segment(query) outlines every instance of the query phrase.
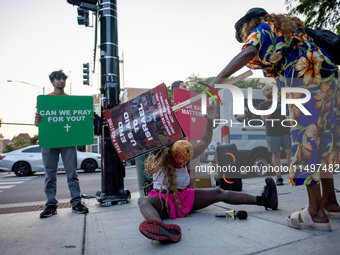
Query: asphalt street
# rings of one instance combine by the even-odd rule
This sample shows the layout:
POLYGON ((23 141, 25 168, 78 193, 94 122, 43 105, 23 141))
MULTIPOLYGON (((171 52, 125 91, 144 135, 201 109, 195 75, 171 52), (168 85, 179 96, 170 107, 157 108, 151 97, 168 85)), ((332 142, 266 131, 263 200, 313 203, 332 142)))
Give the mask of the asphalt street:
MULTIPOLYGON (((44 192, 44 173, 36 173, 32 176, 22 177, 17 177, 15 174, 6 172, 0 172, 0 204, 6 204, 23 203, 39 201, 45 201, 46 199, 44 192)), ((99 169, 92 173, 85 173, 82 171, 78 171, 78 176, 80 181, 81 193, 94 198, 97 191, 101 189, 101 173, 99 169)), ((57 181, 57 198, 60 200, 69 199, 70 195, 67 185, 66 173, 62 171, 63 172, 58 172, 57 181)), ((124 188, 130 190, 130 192, 134 192, 138 191, 137 176, 135 167, 126 167, 126 176, 124 179, 124 188)))

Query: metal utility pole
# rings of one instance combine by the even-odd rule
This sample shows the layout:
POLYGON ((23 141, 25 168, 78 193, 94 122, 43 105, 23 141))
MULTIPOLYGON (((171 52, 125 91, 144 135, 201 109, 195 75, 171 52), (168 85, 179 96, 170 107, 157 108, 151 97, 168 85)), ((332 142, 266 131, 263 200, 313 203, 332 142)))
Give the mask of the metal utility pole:
MULTIPOLYGON (((103 118, 103 111, 119 105, 120 101, 119 97, 120 93, 119 76, 118 38, 117 27, 117 11, 116 0, 67 0, 68 3, 79 6, 79 9, 90 10, 96 13, 100 24, 100 57, 101 71, 100 75, 101 79, 101 111, 102 121, 98 121, 95 130, 98 129, 101 134, 101 146, 102 160, 101 171, 102 177, 101 190, 97 192, 97 202, 113 202, 126 201, 131 198, 130 191, 124 189, 125 168, 115 150, 111 141, 111 136, 106 122, 103 118)), ((87 26, 84 22, 80 23, 87 26)))
MULTIPOLYGON (((101 0, 99 11, 100 33, 100 52, 101 74, 101 84, 102 112, 115 106, 119 105, 120 101, 119 97, 120 93, 119 72, 118 42, 117 23, 117 11, 116 0, 101 0)), ((102 172, 101 195, 96 199, 100 202, 105 201, 125 201, 130 198, 130 193, 128 190, 124 190, 124 185, 125 169, 115 150, 111 141, 110 133, 107 125, 105 121, 102 126, 102 136, 101 140, 102 152, 102 172)))

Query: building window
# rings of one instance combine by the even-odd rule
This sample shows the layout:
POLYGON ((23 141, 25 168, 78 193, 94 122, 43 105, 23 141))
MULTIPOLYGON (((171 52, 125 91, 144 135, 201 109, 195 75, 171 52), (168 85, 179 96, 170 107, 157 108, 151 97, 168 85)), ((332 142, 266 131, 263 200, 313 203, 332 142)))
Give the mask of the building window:
POLYGON ((91 152, 94 153, 100 153, 99 141, 99 139, 100 141, 99 136, 95 136, 94 138, 94 142, 91 146, 91 152))

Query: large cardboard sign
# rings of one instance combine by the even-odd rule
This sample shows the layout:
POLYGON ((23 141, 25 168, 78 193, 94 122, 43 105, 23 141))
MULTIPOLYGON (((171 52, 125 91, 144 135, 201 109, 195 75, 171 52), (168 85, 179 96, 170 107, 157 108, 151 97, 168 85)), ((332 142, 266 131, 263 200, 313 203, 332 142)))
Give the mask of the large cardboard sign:
POLYGON ((162 147, 184 137, 183 136, 178 122, 172 110, 169 97, 164 83, 156 87, 125 103, 103 112, 111 134, 111 140, 115 149, 121 160, 125 160, 130 159, 162 147))
MULTIPOLYGON (((176 112, 176 116, 183 130, 187 136, 189 140, 201 140, 203 136, 206 126, 207 118, 201 114, 201 100, 200 100, 176 112)), ((187 100, 199 94, 199 93, 178 88, 174 88, 173 95, 174 93, 174 104, 178 104, 187 100)), ((208 106, 208 99, 207 104, 208 106)))
POLYGON ((43 119, 38 125, 39 135, 39 145, 43 148, 53 148, 85 145, 92 144, 94 139, 93 128, 93 119, 90 118, 93 116, 93 98, 90 96, 73 96, 39 95, 37 98, 37 111, 42 115, 43 119))

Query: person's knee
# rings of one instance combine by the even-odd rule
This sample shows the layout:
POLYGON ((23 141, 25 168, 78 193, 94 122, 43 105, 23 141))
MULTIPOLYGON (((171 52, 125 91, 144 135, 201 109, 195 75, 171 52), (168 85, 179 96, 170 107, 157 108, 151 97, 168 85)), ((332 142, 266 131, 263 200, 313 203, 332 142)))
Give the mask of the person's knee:
POLYGON ((224 194, 225 196, 226 191, 220 188, 216 189, 214 189, 213 192, 212 196, 213 194, 213 196, 221 199, 224 194))
POLYGON ((225 200, 230 198, 233 197, 233 193, 237 193, 239 192, 232 191, 221 189, 215 189, 215 193, 214 195, 218 200, 219 201, 225 201, 225 200))
POLYGON ((138 200, 138 205, 140 209, 141 207, 141 209, 147 205, 150 205, 150 201, 149 201, 148 197, 140 197, 138 200))
POLYGON ((285 153, 288 155, 291 155, 291 151, 293 150, 290 149, 285 149, 285 153))
POLYGON ((272 153, 273 158, 277 158, 275 159, 280 158, 281 152, 282 151, 277 151, 279 152, 272 152, 272 153))
POLYGON ((57 179, 57 175, 56 171, 45 171, 45 181, 49 182, 50 181, 56 181, 57 179))

